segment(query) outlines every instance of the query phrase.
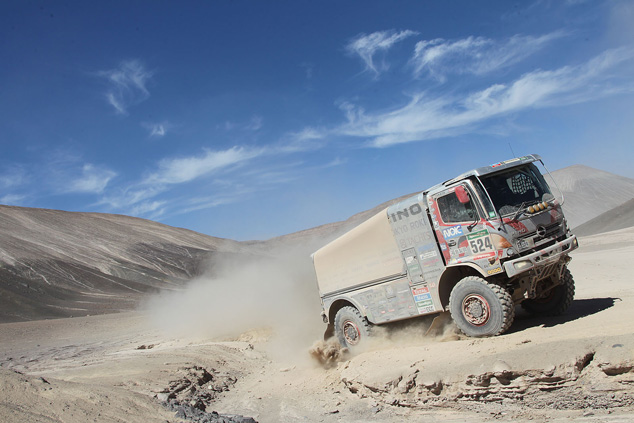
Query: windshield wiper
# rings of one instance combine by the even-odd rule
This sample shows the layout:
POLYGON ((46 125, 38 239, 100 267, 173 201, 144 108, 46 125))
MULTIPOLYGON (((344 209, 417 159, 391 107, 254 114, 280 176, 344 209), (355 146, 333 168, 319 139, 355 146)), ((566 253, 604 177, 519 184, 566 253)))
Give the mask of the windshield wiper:
POLYGON ((526 210, 525 207, 529 202, 527 201, 523 202, 522 202, 518 209, 513 216, 511 220, 515 221, 521 214, 525 213, 526 210))

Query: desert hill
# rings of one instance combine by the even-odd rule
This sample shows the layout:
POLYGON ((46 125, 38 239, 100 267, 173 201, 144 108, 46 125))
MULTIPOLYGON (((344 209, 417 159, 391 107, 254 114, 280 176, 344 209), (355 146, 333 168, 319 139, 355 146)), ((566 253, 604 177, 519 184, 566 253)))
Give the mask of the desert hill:
POLYGON ((557 186, 551 186, 556 196, 558 186, 565 196, 564 208, 565 214, 571 228, 575 228, 588 221, 634 198, 634 179, 624 177, 604 171, 581 165, 574 165, 552 172, 557 186))
POLYGON ((0 321, 15 321, 94 314, 132 309, 146 292, 183 287, 184 283, 200 273, 217 255, 234 253, 245 250, 237 241, 216 238, 142 219, 119 215, 92 213, 81 213, 7 206, 0 207, 0 321))
POLYGON ((579 236, 586 236, 623 229, 634 226, 634 198, 594 218, 575 228, 575 233, 579 236))

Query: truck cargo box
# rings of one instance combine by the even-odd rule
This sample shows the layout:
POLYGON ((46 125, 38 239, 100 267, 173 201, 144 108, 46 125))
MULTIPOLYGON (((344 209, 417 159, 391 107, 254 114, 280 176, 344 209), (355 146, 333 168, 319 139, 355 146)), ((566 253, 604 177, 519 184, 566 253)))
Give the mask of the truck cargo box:
POLYGON ((392 276, 405 273, 403 259, 395 240, 388 218, 387 208, 359 225, 342 236, 323 247, 313 254, 313 259, 321 297, 332 293, 383 279, 392 276))

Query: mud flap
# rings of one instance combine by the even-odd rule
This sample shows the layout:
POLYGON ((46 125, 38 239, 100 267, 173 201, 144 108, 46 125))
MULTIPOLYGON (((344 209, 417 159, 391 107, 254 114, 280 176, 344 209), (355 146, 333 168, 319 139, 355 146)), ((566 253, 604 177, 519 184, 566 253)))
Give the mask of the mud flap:
POLYGON ((425 336, 436 336, 442 334, 445 324, 451 320, 451 312, 442 312, 435 317, 432 322, 430 326, 425 333, 425 336))
POLYGON ((328 325, 325 332, 324 333, 323 339, 326 340, 334 336, 335 333, 333 324, 328 324, 328 325))

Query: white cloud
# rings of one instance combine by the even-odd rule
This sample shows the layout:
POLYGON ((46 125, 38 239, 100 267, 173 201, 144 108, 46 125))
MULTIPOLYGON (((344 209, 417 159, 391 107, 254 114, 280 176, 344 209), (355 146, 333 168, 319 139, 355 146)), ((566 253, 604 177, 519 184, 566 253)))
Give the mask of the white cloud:
POLYGON ((150 95, 146 85, 153 73, 147 70, 139 60, 128 60, 120 63, 119 67, 111 70, 100 71, 97 75, 106 79, 110 88, 106 94, 106 98, 108 102, 115 110, 119 114, 126 115, 128 108, 132 105, 137 104, 147 99, 150 95))
POLYGON ((23 166, 19 165, 12 165, 7 168, 3 174, 0 174, 0 188, 5 189, 14 188, 23 185, 27 183, 29 179, 25 170, 23 166))
POLYGON ((366 70, 370 70, 378 76, 380 72, 386 69, 388 65, 382 64, 380 66, 374 63, 374 57, 377 52, 389 50, 393 45, 417 33, 413 31, 407 30, 398 32, 391 30, 389 31, 380 31, 369 34, 360 34, 352 39, 346 46, 346 50, 351 53, 359 56, 365 62, 366 70))
POLYGON ((306 78, 308 80, 312 79, 315 67, 314 64, 308 62, 304 62, 299 65, 299 66, 304 69, 306 78))
POLYGON ((237 130, 248 131, 257 131, 262 128, 263 124, 263 117, 255 115, 248 121, 239 123, 231 121, 226 121, 222 127, 227 131, 237 130))
POLYGON ((162 137, 166 135, 169 130, 174 126, 169 123, 170 122, 165 121, 158 123, 151 123, 145 122, 140 124, 149 131, 149 137, 162 137))
POLYGON ((263 118, 260 116, 253 116, 250 121, 246 126, 246 130, 256 131, 262 128, 263 124, 263 118))
POLYGON ((340 166, 345 164, 349 161, 347 159, 343 159, 339 157, 337 157, 323 167, 327 167, 325 168, 340 166))
POLYGON ((325 130, 311 127, 307 127, 297 132, 293 132, 288 134, 283 137, 283 140, 278 149, 279 152, 289 153, 302 152, 316 150, 324 146, 324 140, 327 135, 327 131, 325 130))
POLYGON ((559 31, 537 37, 516 35, 502 42, 482 37, 470 37, 455 41, 449 41, 442 39, 437 39, 417 42, 411 61, 415 76, 419 76, 425 73, 438 80, 445 81, 448 74, 470 74, 481 75, 513 65, 533 54, 544 47, 550 42, 565 35, 565 32, 559 31))
POLYGON ((166 159, 159 162, 159 170, 153 173, 146 178, 144 184, 177 184, 191 181, 198 178, 229 167, 240 164, 263 154, 265 150, 259 149, 250 149, 243 147, 234 147, 230 149, 221 151, 205 150, 202 155, 182 158, 166 159))
POLYGON ((178 158, 166 158, 157 163, 156 170, 150 173, 139 182, 131 184, 126 188, 111 190, 97 204, 107 206, 111 209, 133 215, 142 216, 152 219, 168 215, 180 214, 214 207, 239 201, 256 189, 261 190, 263 186, 278 185, 296 178, 284 169, 299 166, 285 162, 281 165, 264 164, 254 165, 250 162, 259 157, 266 156, 273 157, 288 153, 279 148, 257 149, 237 146, 229 149, 217 151, 205 149, 201 154, 178 158), (195 180, 212 175, 204 184, 193 184, 195 180), (234 172, 237 167, 243 166, 248 163, 239 174, 234 172), (196 193, 190 198, 186 192, 196 193), (214 193, 207 196, 200 193, 214 193))
POLYGON ((152 128, 150 135, 151 136, 164 136, 166 133, 165 125, 161 124, 159 124, 152 128))
POLYGON ((165 210, 164 207, 167 202, 165 201, 150 201, 137 204, 130 209, 129 213, 136 216, 143 215, 151 214, 157 217, 163 214, 165 210))
POLYGON ((464 97, 448 96, 430 97, 422 93, 413 96, 407 105, 387 112, 370 114, 360 108, 348 103, 344 109, 348 122, 335 130, 339 134, 370 139, 369 146, 376 147, 384 147, 396 144, 460 134, 466 132, 476 125, 492 118, 526 109, 559 106, 588 101, 621 92, 630 92, 634 91, 631 69, 616 71, 620 65, 631 62, 634 57, 634 50, 622 48, 607 51, 582 65, 564 67, 550 71, 538 70, 524 75, 510 84, 494 84, 482 90, 474 92, 464 97))
POLYGON ((0 204, 9 205, 13 205, 17 206, 22 205, 27 196, 22 195, 12 194, 8 194, 1 197, 0 198, 0 204))
POLYGON ((82 193, 102 193, 112 178, 116 176, 116 172, 103 168, 98 168, 91 164, 85 164, 82 169, 81 174, 78 178, 71 180, 68 185, 64 190, 65 192, 82 193))
POLYGON ((136 205, 149 202, 147 200, 151 199, 166 191, 165 186, 147 186, 141 187, 137 185, 121 189, 110 190, 108 194, 103 196, 97 205, 106 205, 115 210, 133 210, 136 205))

